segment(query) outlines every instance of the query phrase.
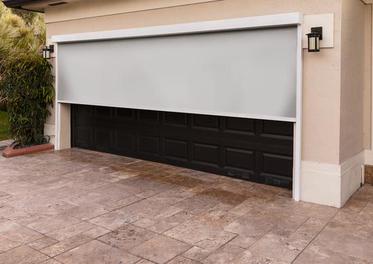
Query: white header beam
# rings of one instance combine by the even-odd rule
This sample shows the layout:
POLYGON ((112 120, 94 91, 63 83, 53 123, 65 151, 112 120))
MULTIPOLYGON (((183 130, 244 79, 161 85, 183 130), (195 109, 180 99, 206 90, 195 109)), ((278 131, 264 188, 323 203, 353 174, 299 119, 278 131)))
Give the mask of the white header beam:
POLYGON ((143 37, 149 37, 171 35, 212 32, 232 30, 249 29, 283 26, 292 25, 298 25, 302 23, 302 15, 299 13, 289 13, 285 14, 271 15, 265 16, 247 17, 241 18, 221 20, 208 21, 191 23, 168 25, 159 26, 108 31, 82 33, 66 35, 57 35, 52 37, 52 42, 57 43, 66 43, 88 41, 120 39, 143 37))

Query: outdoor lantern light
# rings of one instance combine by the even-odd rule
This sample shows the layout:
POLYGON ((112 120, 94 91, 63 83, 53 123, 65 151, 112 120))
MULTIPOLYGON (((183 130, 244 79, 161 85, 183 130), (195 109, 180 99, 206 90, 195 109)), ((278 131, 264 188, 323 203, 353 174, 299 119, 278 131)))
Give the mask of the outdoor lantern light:
POLYGON ((43 58, 48 59, 52 58, 51 57, 51 53, 55 52, 54 51, 54 45, 50 45, 48 46, 44 46, 44 49, 43 47, 42 52, 43 58))
POLYGON ((323 32, 322 27, 314 27, 312 28, 311 29, 311 33, 307 34, 308 38, 308 52, 320 52, 320 40, 322 40, 323 34, 322 34, 323 32))

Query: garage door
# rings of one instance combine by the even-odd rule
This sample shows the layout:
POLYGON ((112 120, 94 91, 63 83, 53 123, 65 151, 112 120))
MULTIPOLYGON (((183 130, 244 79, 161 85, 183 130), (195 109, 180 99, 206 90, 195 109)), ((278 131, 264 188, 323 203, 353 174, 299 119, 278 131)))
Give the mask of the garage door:
POLYGON ((209 172, 216 173, 266 184, 290 188, 292 184, 293 164, 293 123, 289 122, 272 121, 218 116, 157 111, 139 110, 124 108, 104 107, 80 105, 72 105, 72 146, 106 152, 166 163, 209 172))

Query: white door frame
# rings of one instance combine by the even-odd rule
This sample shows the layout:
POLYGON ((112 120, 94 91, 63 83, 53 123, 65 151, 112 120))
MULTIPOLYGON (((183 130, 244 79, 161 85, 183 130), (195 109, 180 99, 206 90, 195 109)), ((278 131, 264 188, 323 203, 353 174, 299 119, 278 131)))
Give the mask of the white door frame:
MULTIPOLYGON (((303 44, 302 46, 303 32, 302 28, 303 20, 303 15, 300 13, 288 13, 282 14, 231 19, 208 21, 192 23, 169 25, 119 30, 61 35, 53 36, 51 42, 56 43, 56 78, 55 82, 56 96, 58 99, 58 43, 65 43, 119 39, 156 36, 162 36, 180 34, 202 33, 224 31, 242 29, 252 29, 287 26, 297 26, 298 37, 297 40, 297 70, 296 74, 297 78, 296 86, 296 118, 285 120, 294 122, 294 143, 293 166, 293 200, 300 201, 301 171, 302 125, 302 62, 303 44)), ((55 137, 55 149, 59 150, 64 147, 61 141, 61 132, 63 125, 62 119, 67 119, 61 117, 63 107, 73 102, 60 101, 56 99, 55 137)), ((274 120, 281 120, 281 118, 274 118, 274 120)), ((260 119, 260 115, 256 118, 260 119)))

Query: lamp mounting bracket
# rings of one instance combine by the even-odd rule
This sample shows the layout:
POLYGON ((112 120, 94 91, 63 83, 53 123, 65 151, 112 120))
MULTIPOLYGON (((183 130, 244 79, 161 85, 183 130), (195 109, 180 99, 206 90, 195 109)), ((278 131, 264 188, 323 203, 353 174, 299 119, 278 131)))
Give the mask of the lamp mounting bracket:
POLYGON ((321 41, 323 38, 323 27, 312 27, 311 29, 311 33, 319 34, 320 37, 319 38, 321 41))

